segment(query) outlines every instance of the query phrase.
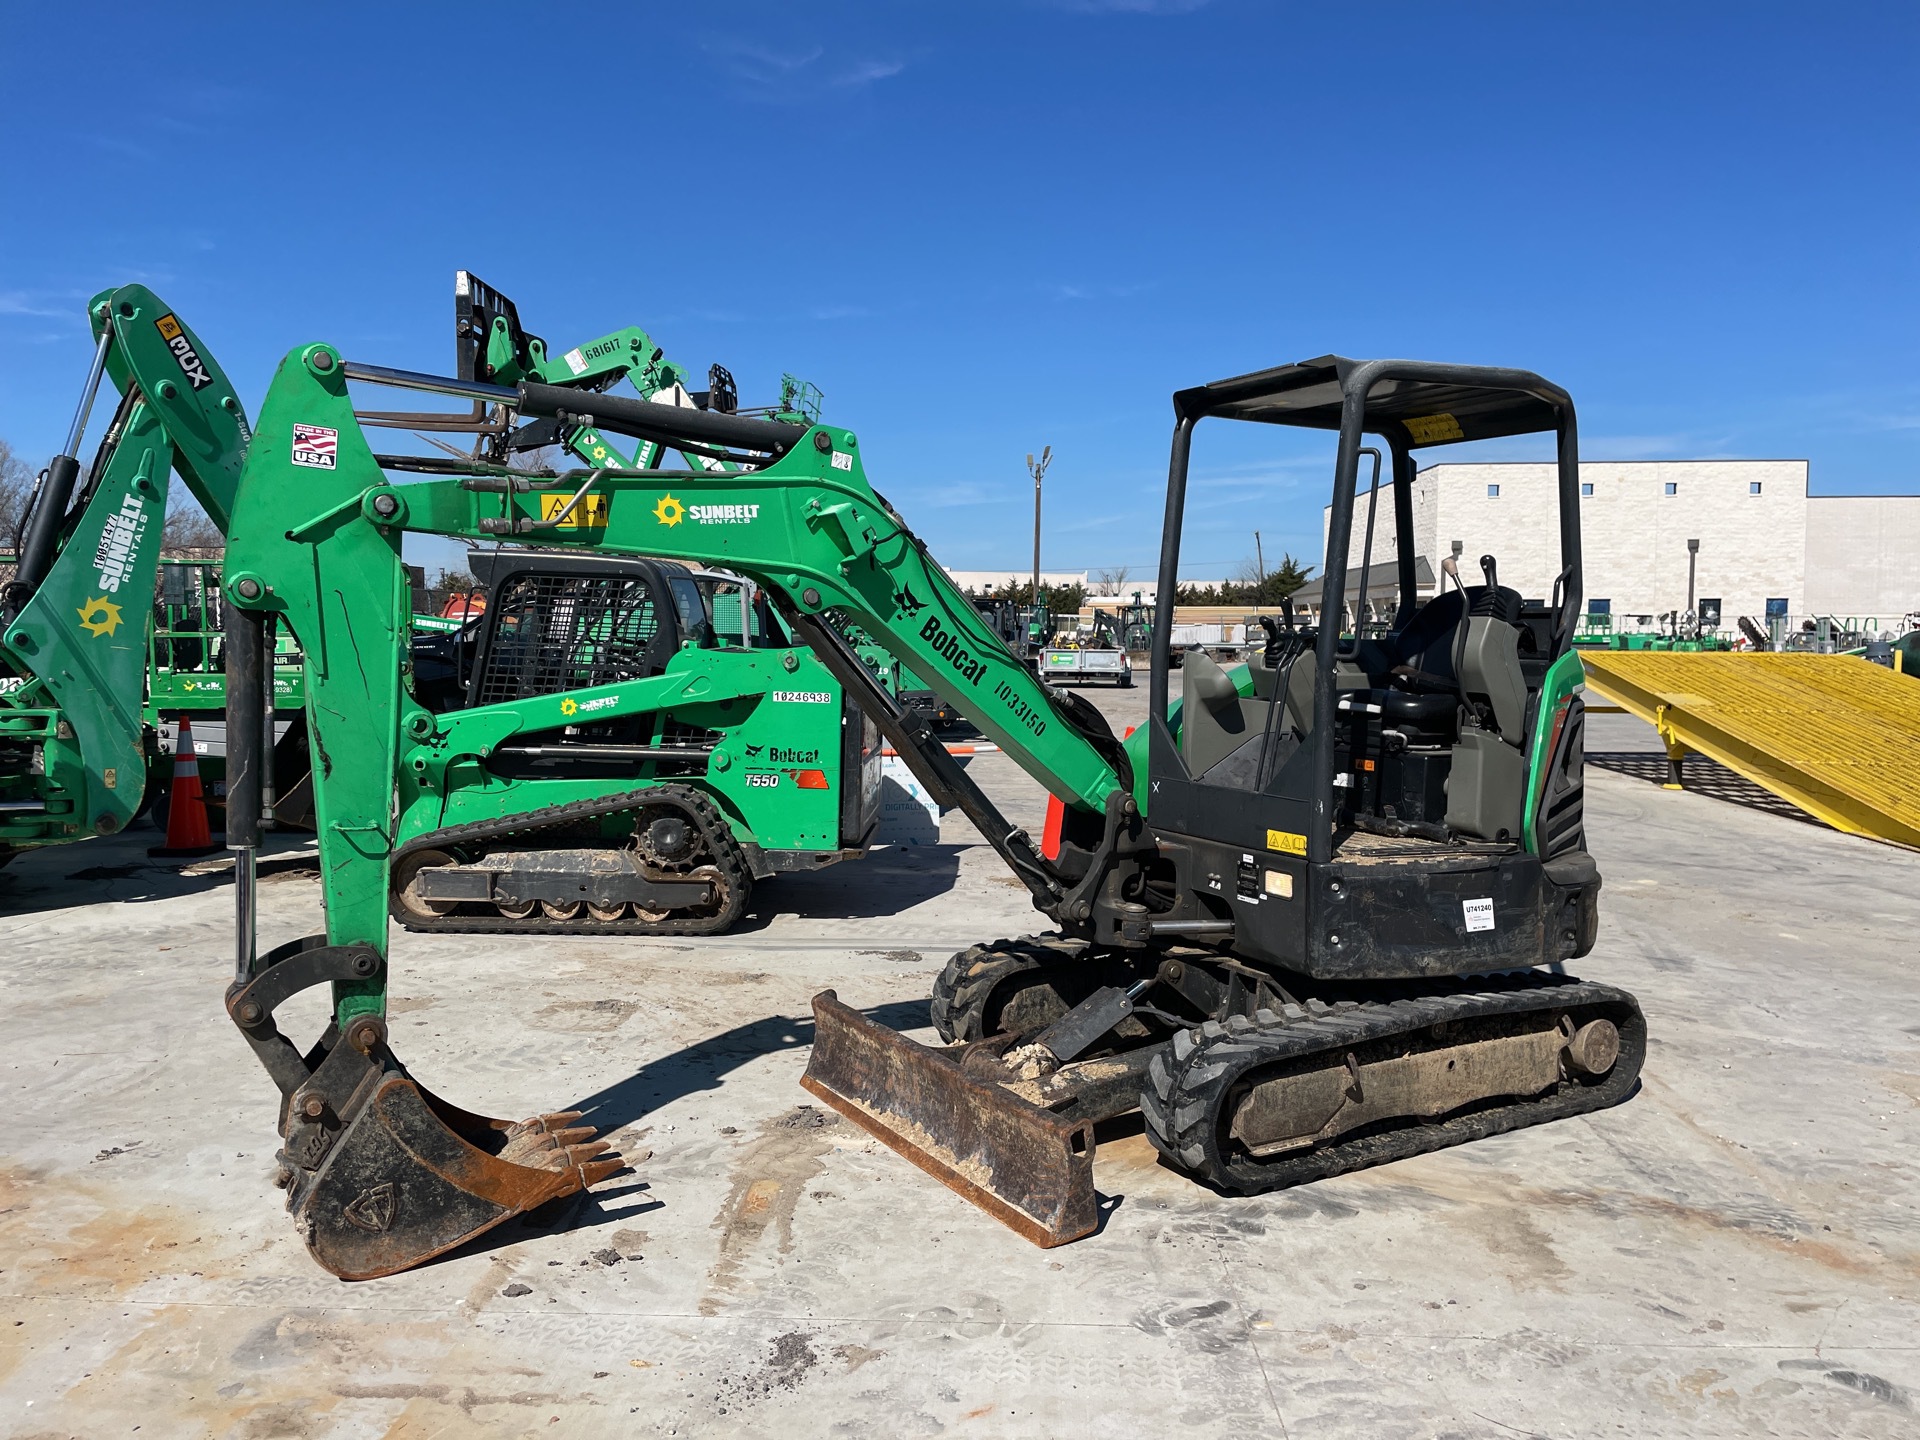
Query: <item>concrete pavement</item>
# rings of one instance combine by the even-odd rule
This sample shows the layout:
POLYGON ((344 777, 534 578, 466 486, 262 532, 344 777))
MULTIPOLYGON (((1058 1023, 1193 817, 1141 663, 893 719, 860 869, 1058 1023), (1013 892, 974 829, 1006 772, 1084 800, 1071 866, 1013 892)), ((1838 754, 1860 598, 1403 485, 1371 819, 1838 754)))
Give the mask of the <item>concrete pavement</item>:
MULTIPOLYGON (((1591 842, 1606 877, 1600 946, 1579 971, 1637 992, 1653 1032, 1642 1092, 1617 1109, 1265 1198, 1221 1198, 1160 1167, 1137 1132, 1102 1145, 1095 1176, 1112 1209, 1100 1236, 1050 1253, 1031 1248, 802 1093, 809 996, 824 987, 922 1038, 930 980, 954 948, 1036 927, 1023 892, 954 816, 935 845, 764 886, 750 927, 727 939, 655 943, 394 935, 393 1046, 419 1077, 457 1103, 504 1115, 580 1107, 638 1160, 637 1173, 443 1262, 378 1283, 341 1284, 306 1258, 271 1183, 275 1093, 219 1008, 230 965, 231 897, 224 879, 146 863, 146 832, 24 857, 0 877, 0 1433, 18 1437, 837 1436, 1896 1436, 1920 1433, 1920 982, 1912 966, 1920 903, 1913 855, 1597 767, 1589 769, 1591 842)), ((317 874, 297 853, 272 864, 261 888, 263 945, 320 928, 317 874)), ((1016 818, 1038 824, 1040 792, 1003 756, 974 770, 1016 818)), ((1117 717, 1145 711, 1138 690, 1098 698, 1117 717)))

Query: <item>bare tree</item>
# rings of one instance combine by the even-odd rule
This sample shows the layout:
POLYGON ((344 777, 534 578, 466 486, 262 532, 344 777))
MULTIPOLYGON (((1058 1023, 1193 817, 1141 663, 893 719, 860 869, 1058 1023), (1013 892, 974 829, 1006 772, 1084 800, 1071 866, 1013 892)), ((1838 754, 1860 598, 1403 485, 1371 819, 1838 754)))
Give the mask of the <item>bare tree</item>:
POLYGON ((11 553, 35 481, 32 467, 19 457, 7 441, 0 439, 0 549, 11 553))
POLYGON ((1118 596, 1130 577, 1130 566, 1121 566, 1097 569, 1093 574, 1098 590, 1104 594, 1118 596))
POLYGON ((194 500, 176 484, 170 494, 170 501, 163 531, 162 548, 164 554, 178 558, 216 558, 224 551, 225 537, 194 500))

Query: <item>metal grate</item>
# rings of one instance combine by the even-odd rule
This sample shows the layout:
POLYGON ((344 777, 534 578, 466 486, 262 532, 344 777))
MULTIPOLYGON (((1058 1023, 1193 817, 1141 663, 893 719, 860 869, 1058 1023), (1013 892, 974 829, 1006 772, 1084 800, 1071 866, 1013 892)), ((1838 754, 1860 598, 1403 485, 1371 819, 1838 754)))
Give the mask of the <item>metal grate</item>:
POLYGON ((649 583, 640 577, 525 574, 509 578, 491 604, 495 615, 492 639, 472 703, 486 705, 640 678, 659 672, 663 661, 653 644, 659 630, 658 602, 649 583))
POLYGON ((1914 680, 1855 657, 1806 654, 1582 651, 1588 686, 1655 726, 1670 744, 1705 755, 1843 831, 1920 848, 1920 709, 1914 705, 1914 680))

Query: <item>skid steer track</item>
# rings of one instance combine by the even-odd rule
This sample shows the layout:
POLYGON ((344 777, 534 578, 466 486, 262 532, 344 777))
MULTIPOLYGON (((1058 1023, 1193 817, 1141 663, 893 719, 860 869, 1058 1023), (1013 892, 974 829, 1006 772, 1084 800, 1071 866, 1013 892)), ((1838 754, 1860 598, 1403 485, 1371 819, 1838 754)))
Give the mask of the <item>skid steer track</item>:
MULTIPOLYGON (((537 809, 494 820, 478 821, 425 833, 408 842, 393 856, 390 914, 407 929, 427 932, 658 935, 707 935, 727 932, 742 916, 751 892, 752 874, 745 855, 724 815, 705 793, 691 786, 655 785, 610 796, 537 809), (541 913, 520 917, 465 909, 444 915, 427 914, 403 899, 410 858, 430 852, 485 851, 504 842, 518 842, 628 811, 659 805, 677 805, 691 817, 704 843, 703 866, 715 870, 722 894, 718 905, 702 913, 669 913, 657 919, 637 918, 599 919, 586 914, 564 919, 541 913)), ((689 870, 660 876, 667 883, 700 879, 689 870)))

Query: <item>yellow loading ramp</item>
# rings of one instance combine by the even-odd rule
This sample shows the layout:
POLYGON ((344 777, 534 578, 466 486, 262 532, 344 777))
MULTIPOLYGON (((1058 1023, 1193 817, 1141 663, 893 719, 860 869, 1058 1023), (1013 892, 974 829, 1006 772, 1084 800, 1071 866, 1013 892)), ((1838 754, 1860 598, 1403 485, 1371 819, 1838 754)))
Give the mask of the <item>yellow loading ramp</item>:
POLYGON ((1673 762, 1690 752, 1703 754, 1844 832, 1920 848, 1920 682, 1855 657, 1806 654, 1582 651, 1587 685, 1657 728, 1673 762))

